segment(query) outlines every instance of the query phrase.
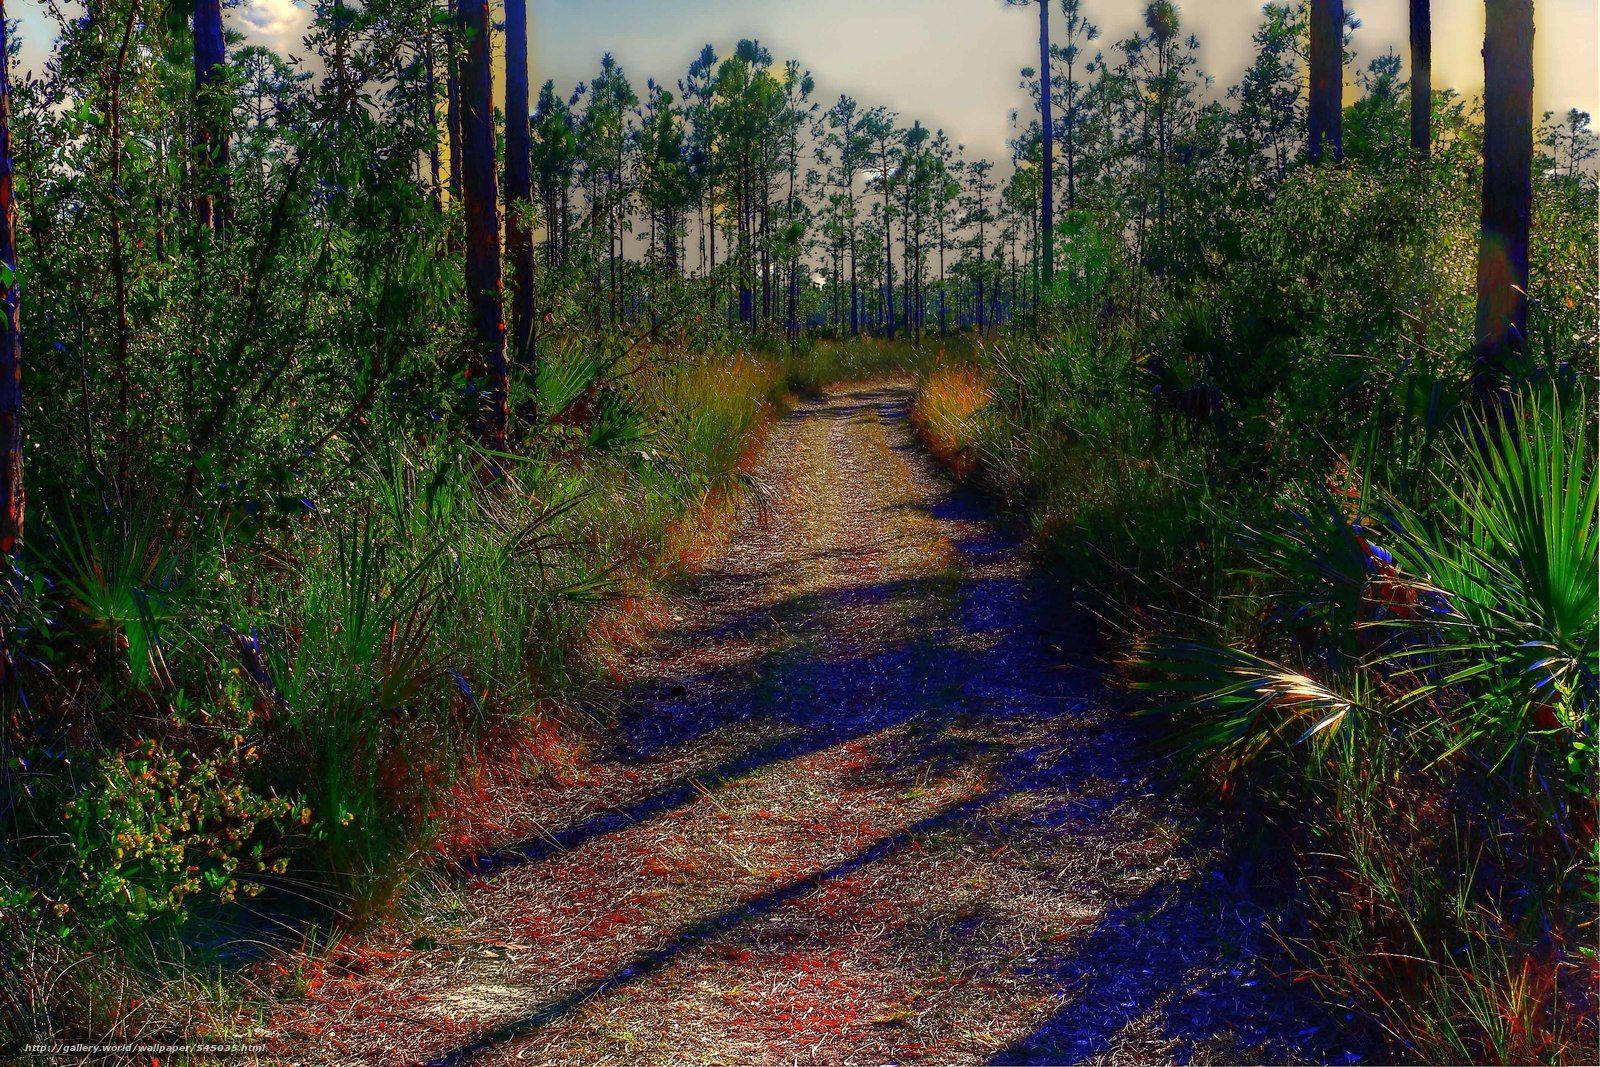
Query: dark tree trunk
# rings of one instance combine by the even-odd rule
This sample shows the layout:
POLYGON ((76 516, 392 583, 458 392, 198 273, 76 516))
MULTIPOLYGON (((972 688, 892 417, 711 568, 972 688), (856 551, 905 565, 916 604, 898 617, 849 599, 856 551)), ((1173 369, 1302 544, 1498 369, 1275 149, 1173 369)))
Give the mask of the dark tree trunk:
POLYGON ((1342 74, 1344 11, 1343 0, 1310 0, 1310 88, 1308 110, 1308 156, 1314 162, 1320 161, 1327 152, 1335 161, 1342 160, 1342 74))
POLYGON ((1042 233, 1042 275, 1046 287, 1053 282, 1054 265, 1053 204, 1053 158, 1054 144, 1050 84, 1051 63, 1048 18, 1049 0, 1039 0, 1040 36, 1040 105, 1042 140, 1042 188, 1040 222, 1042 233))
POLYGON ((946 243, 944 223, 941 218, 940 227, 939 250, 939 321, 941 338, 948 337, 948 327, 947 314, 946 243))
POLYGON ((1431 0, 1409 0, 1410 26, 1411 70, 1410 91, 1411 95, 1410 128, 1411 147, 1418 157, 1427 158, 1431 151, 1431 0))
POLYGON ((902 280, 901 284, 902 298, 902 321, 908 334, 913 334, 913 269, 912 265, 913 247, 911 236, 912 212, 912 165, 909 159, 905 163, 905 181, 903 201, 902 236, 902 280))
POLYGON ((860 309, 857 258, 856 235, 853 224, 850 233, 850 328, 852 337, 860 337, 860 309))
POLYGON ((1482 403, 1502 396, 1516 357, 1523 351, 1526 339, 1529 238, 1532 195, 1533 115, 1533 0, 1487 0, 1486 38, 1483 51, 1485 72, 1482 208, 1477 283, 1474 392, 1482 403))
POLYGON ((193 50, 197 116, 195 135, 200 194, 195 207, 199 223, 220 235, 224 228, 229 149, 227 134, 227 111, 224 101, 214 98, 219 71, 225 62, 225 40, 222 19, 221 0, 195 0, 193 19, 193 50))
POLYGON ((507 419, 507 368, 502 303, 501 250, 495 158, 496 145, 493 110, 490 0, 457 0, 457 30, 467 45, 460 68, 461 166, 466 228, 466 283, 475 337, 467 374, 477 436, 484 446, 502 451, 506 445, 507 419))
POLYGON ((16 212, 10 130, 9 38, 4 1, 0 0, 0 268, 6 275, 0 282, 0 389, 0 553, 13 554, 22 542, 25 506, 21 420, 21 354, 19 314, 19 290, 15 279, 16 261, 15 234, 16 212))
POLYGON ((978 332, 980 336, 984 334, 986 329, 985 286, 985 273, 986 269, 985 254, 985 238, 983 226, 980 220, 978 239, 978 269, 976 273, 976 315, 978 332))
POLYGON ((880 173, 883 186, 883 209, 885 237, 885 285, 884 290, 887 338, 893 341, 896 328, 894 290, 892 235, 892 224, 890 212, 890 194, 888 182, 887 150, 883 155, 884 164, 880 173))
POLYGON ((791 258, 789 265, 789 273, 786 297, 786 332, 791 354, 795 353, 799 338, 798 302, 799 290, 799 263, 797 259, 791 258))
POLYGON ((534 248, 530 220, 532 201, 527 22, 526 0, 505 0, 507 77, 505 105, 506 136, 505 195, 507 208, 506 237, 512 272, 511 324, 511 353, 523 366, 531 366, 534 358, 534 248))
POLYGON ((561 266, 565 266, 570 254, 571 216, 571 184, 570 177, 564 175, 561 181, 559 210, 560 228, 559 261, 561 266))
POLYGON ((1075 210, 1077 205, 1076 184, 1076 164, 1078 132, 1077 127, 1078 110, 1074 77, 1075 54, 1073 50, 1073 40, 1069 37, 1069 50, 1067 54, 1067 96, 1065 116, 1066 125, 1067 189, 1069 211, 1075 210))
POLYGON ((761 182, 761 192, 762 198, 759 215, 759 231, 761 243, 760 259, 761 281, 762 315, 764 323, 770 326, 774 316, 774 305, 771 281, 772 262, 771 251, 771 194, 767 181, 764 176, 761 182))

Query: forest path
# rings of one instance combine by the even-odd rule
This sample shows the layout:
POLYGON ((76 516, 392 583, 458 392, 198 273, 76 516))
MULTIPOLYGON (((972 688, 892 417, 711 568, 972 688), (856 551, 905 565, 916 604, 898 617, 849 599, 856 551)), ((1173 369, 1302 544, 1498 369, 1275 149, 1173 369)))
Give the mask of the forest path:
POLYGON ((1160 783, 1134 724, 1104 694, 1081 612, 1033 573, 1022 551, 926 462, 907 425, 908 387, 883 383, 839 388, 799 406, 775 426, 758 469, 771 506, 749 517, 657 646, 635 660, 605 766, 552 801, 547 833, 491 856, 449 899, 292 1006, 272 1026, 288 1055, 309 1060, 582 1063, 1345 1061, 1357 1058, 1335 1022, 1282 974, 1255 873, 1216 844, 1160 783))

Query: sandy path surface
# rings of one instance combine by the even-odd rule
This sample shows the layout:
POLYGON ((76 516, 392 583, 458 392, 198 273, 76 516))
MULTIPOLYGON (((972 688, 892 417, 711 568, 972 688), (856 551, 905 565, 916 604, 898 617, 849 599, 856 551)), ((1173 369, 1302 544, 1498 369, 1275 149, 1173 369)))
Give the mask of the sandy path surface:
POLYGON ((776 426, 759 466, 769 506, 749 518, 679 611, 683 619, 631 665, 625 702, 597 778, 553 802, 545 831, 482 860, 475 876, 397 929, 373 935, 358 965, 330 975, 270 1023, 283 1056, 309 1062, 597 1063, 1355 1061, 1359 1046, 1286 970, 1269 932, 1260 874, 1213 842, 1162 781, 1136 724, 1103 692, 1081 611, 1032 573, 1024 553, 930 467, 908 432, 904 385, 844 387, 798 407, 776 426))

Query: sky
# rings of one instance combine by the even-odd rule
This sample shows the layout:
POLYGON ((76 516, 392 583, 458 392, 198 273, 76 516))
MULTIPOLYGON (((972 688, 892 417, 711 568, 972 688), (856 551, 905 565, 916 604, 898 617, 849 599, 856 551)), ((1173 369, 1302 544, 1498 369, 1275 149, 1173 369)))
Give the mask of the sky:
MULTIPOLYGON (((552 78, 563 91, 594 73, 602 52, 612 52, 640 89, 648 76, 673 85, 705 42, 725 55, 740 37, 757 38, 780 59, 797 58, 817 77, 818 98, 826 104, 842 92, 898 110, 904 120, 919 119, 983 156, 1004 158, 1012 111, 1028 106, 1019 87, 1019 68, 1037 63, 1037 10, 1008 6, 1001 0, 528 0, 534 86, 552 78)), ((1536 0, 1536 110, 1600 110, 1600 0, 1536 0)), ((1260 6, 1259 0, 1177 0, 1186 28, 1200 39, 1202 65, 1220 93, 1238 78, 1248 61, 1260 6)), ((1474 95, 1482 84, 1483 0, 1433 0, 1435 83, 1474 95)), ((310 8, 293 0, 243 0, 224 15, 232 29, 284 51, 296 51, 310 8)), ((1407 5, 1405 0, 1346 0, 1348 9, 1362 21, 1353 41, 1359 66, 1391 49, 1407 55, 1407 5)), ((6 9, 21 21, 22 67, 37 69, 48 47, 48 27, 39 0, 11 0, 6 9)), ((1103 47, 1141 26, 1139 0, 1084 0, 1085 13, 1101 27, 1103 47)))

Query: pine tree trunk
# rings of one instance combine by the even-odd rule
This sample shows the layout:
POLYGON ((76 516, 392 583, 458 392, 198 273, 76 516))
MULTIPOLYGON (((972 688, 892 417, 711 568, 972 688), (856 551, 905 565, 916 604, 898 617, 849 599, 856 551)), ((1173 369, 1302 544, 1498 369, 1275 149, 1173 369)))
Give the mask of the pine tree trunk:
POLYGON ((525 367, 531 367, 535 356, 534 259, 533 236, 530 222, 532 199, 527 17, 526 0, 505 0, 506 47, 505 157, 506 242, 512 273, 511 318, 511 356, 525 367))
POLYGON ((198 164, 200 193, 196 205, 197 221, 220 236, 224 228, 228 162, 227 111, 224 102, 214 98, 219 72, 225 62, 225 39, 222 20, 221 0, 195 0, 193 18, 193 50, 197 119, 195 128, 196 158, 198 164))
POLYGON ((980 220, 978 239, 978 269, 976 273, 976 316, 978 332, 980 336, 984 334, 986 328, 984 275, 986 270, 985 255, 985 237, 982 223, 980 220))
POLYGON ((1431 0, 1410 0, 1411 95, 1410 108, 1410 140, 1413 151, 1420 158, 1427 158, 1431 151, 1431 97, 1432 93, 1431 20, 1431 0))
POLYGON ((1043 282, 1048 287, 1053 282, 1054 270, 1053 195, 1053 164, 1054 144, 1050 84, 1051 63, 1048 18, 1049 0, 1039 0, 1040 36, 1040 105, 1042 140, 1042 190, 1040 222, 1043 239, 1043 282))
POLYGON ((1069 211, 1075 210, 1077 205, 1076 184, 1077 115, 1078 111, 1074 75, 1075 56, 1071 50, 1073 41, 1069 35, 1067 62, 1067 105, 1065 114, 1066 128, 1066 137, 1065 150, 1067 165, 1067 191, 1069 211))
POLYGON ((860 308, 857 259, 856 235, 853 223, 850 233, 850 328, 852 337, 860 337, 860 308))
POLYGON ((4 0, 0 0, 0 270, 5 274, 0 280, 0 379, 0 553, 13 554, 22 544, 25 507, 21 421, 21 338, 19 318, 19 290, 16 280, 16 211, 11 144, 10 51, 10 42, 4 0))
MULTIPOLYGON (((448 187, 451 199, 458 202, 462 196, 463 149, 462 142, 461 87, 462 71, 459 50, 459 33, 454 32, 447 38, 446 87, 446 117, 448 148, 450 165, 448 187)), ((452 28, 460 27, 462 16, 460 5, 466 0, 448 0, 448 10, 452 28)))
POLYGON ((894 288, 892 234, 892 225, 890 211, 890 194, 888 182, 888 154, 886 148, 882 155, 883 165, 880 172, 883 185, 883 212, 885 236, 885 286, 884 290, 887 336, 890 341, 894 339, 896 326, 894 302, 894 288))
POLYGON ((1502 397, 1516 358, 1525 349, 1530 225, 1532 198, 1533 114, 1533 51, 1534 21, 1532 0, 1486 0, 1485 75, 1482 205, 1475 333, 1474 395, 1484 404, 1502 397))
POLYGON ((474 407, 474 429, 483 446, 503 451, 507 442, 507 368, 502 303, 501 247, 495 162, 496 146, 493 111, 490 0, 457 0, 457 30, 467 44, 460 70, 461 166, 466 228, 466 284, 474 328, 474 343, 467 374, 474 407))
POLYGON ((904 167, 906 176, 904 194, 902 226, 902 269, 901 296, 902 320, 907 334, 913 334, 913 305, 912 258, 913 250, 911 236, 912 211, 911 164, 908 159, 904 167))
POLYGON ((941 338, 948 337, 948 328, 946 304, 947 300, 946 265, 946 241, 944 220, 941 216, 940 222, 939 235, 939 321, 941 338))
POLYGON ((1308 107, 1308 154, 1311 161, 1319 162, 1327 151, 1335 161, 1342 160, 1342 74, 1344 7, 1343 0, 1310 0, 1310 93, 1308 107))
POLYGON ((429 165, 433 204, 436 212, 443 213, 443 191, 441 177, 441 163, 436 99, 437 93, 434 40, 434 30, 430 24, 425 38, 423 60, 425 67, 425 84, 427 119, 429 135, 429 165))

